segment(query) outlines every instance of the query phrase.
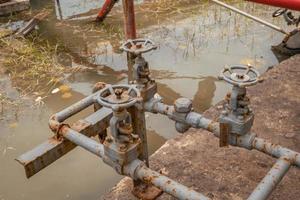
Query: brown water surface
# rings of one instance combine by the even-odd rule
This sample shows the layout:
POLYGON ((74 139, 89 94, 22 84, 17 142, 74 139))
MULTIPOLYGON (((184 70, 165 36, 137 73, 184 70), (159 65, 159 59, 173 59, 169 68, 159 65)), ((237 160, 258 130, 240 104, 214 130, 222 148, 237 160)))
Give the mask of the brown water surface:
MULTIPOLYGON (((80 200, 85 199, 96 200, 122 178, 95 156, 80 148, 76 149, 27 181, 23 169, 14 159, 39 144, 52 135, 48 127, 48 119, 50 115, 64 108, 90 94, 95 83, 100 81, 114 84, 127 82, 126 55, 121 53, 118 49, 123 38, 122 29, 121 8, 115 8, 112 14, 103 24, 99 25, 89 21, 57 21, 55 16, 50 17, 47 23, 40 24, 40 31, 45 38, 65 45, 68 50, 60 56, 60 62, 67 67, 79 68, 83 69, 73 74, 67 74, 63 83, 72 87, 67 99, 59 92, 44 99, 45 104, 40 106, 29 104, 12 111, 5 110, 1 113, 0 126, 0 200, 43 200, 67 199, 80 200)), ((148 2, 137 6, 137 22, 139 30, 139 36, 150 38, 158 44, 158 50, 145 55, 152 71, 152 77, 157 80, 159 94, 164 97, 166 103, 172 104, 175 99, 184 96, 193 100, 195 111, 202 112, 220 101, 230 89, 229 85, 216 79, 223 66, 239 63, 252 64, 261 72, 278 62, 270 49, 270 45, 280 43, 283 35, 228 11, 215 5, 193 1, 176 1, 168 6, 162 3, 154 3, 148 2)), ((176 134, 173 122, 166 118, 151 114, 146 114, 150 153, 152 153, 164 143, 166 139, 173 138, 176 134)), ((235 5, 244 10, 280 25, 284 26, 283 19, 271 20, 271 14, 275 9, 248 3, 241 3, 235 5)), ((6 91, 12 95, 17 93, 10 85, 9 79, 2 77, 1 81, 7 87, 6 91)), ((77 119, 85 116, 87 111, 74 118, 77 119)))

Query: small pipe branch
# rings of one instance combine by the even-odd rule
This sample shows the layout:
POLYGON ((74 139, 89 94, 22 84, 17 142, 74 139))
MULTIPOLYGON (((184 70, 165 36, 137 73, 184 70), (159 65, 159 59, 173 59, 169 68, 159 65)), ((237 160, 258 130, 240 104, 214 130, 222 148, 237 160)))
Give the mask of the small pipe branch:
POLYGON ((58 133, 59 129, 63 127, 61 127, 63 121, 76 114, 95 103, 96 103, 95 97, 100 94, 97 92, 93 94, 79 101, 74 104, 55 114, 50 117, 49 122, 49 126, 51 130, 55 133, 58 133))
POLYGON ((268 197, 282 179, 284 176, 288 171, 291 165, 289 158, 285 157, 280 157, 275 164, 268 173, 258 185, 256 188, 249 197, 248 200, 264 200, 268 198, 268 197))

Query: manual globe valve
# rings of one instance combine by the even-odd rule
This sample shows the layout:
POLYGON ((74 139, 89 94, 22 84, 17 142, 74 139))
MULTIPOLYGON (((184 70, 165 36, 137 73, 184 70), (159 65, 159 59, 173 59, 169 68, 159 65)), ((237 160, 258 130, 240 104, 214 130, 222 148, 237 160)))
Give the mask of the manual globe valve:
POLYGON ((113 85, 108 85, 101 90, 97 99, 97 102, 101 105, 105 107, 111 108, 113 111, 113 116, 110 121, 111 131, 112 138, 121 143, 126 141, 132 134, 131 117, 129 113, 128 113, 126 109, 136 104, 140 101, 140 93, 138 89, 137 89, 135 85, 118 85, 112 86, 113 85))
POLYGON ((138 104, 141 100, 140 93, 135 85, 106 85, 106 87, 102 89, 97 97, 97 102, 101 105, 105 107, 113 109, 113 115, 110 121, 110 136, 107 136, 103 144, 104 145, 105 161, 106 162, 115 168, 118 172, 122 174, 122 166, 135 159, 139 157, 141 152, 141 141, 139 137, 135 132, 132 125, 132 119, 130 114, 126 109, 134 106, 138 106, 138 104))
POLYGON ((121 50, 126 52, 131 53, 137 56, 147 52, 149 52, 153 50, 157 49, 157 47, 153 41, 149 39, 145 39, 142 38, 138 39, 130 39, 125 42, 125 44, 124 42, 120 48, 121 50))
POLYGON ((229 135, 227 134, 231 133, 239 135, 244 135, 250 132, 254 119, 254 115, 249 107, 250 101, 246 94, 246 87, 254 85, 258 82, 259 73, 256 69, 249 65, 236 65, 232 66, 226 66, 222 71, 219 77, 219 79, 223 80, 233 85, 232 91, 226 97, 226 101, 224 105, 224 109, 221 114, 219 118, 220 124, 220 132, 221 138, 228 138, 224 134, 229 135), (223 132, 226 131, 227 133, 223 132))
POLYGON ((150 71, 148 63, 142 56, 142 54, 157 49, 157 47, 153 41, 149 39, 134 39, 132 40, 130 39, 123 44, 120 49, 125 52, 133 54, 135 58, 133 69, 134 74, 133 75, 134 80, 139 84, 145 85, 151 81, 150 76, 150 71))

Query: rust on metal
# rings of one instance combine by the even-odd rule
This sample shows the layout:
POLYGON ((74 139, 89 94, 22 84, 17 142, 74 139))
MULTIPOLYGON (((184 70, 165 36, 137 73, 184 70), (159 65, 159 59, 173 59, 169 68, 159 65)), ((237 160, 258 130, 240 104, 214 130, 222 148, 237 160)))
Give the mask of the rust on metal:
MULTIPOLYGON (((24 166, 27 178, 29 178, 43 169, 67 153, 74 149, 76 145, 66 139, 58 140, 57 141, 54 135, 53 137, 49 139, 32 150, 22 155, 16 159, 18 162, 24 166)), ((71 128, 89 137, 97 135, 100 132, 105 130, 108 126, 109 120, 112 115, 112 110, 105 108, 103 108, 92 114, 83 120, 81 120, 72 125, 71 128)), ((61 131, 63 133, 65 128, 62 128, 61 131)))
POLYGON ((229 145, 228 140, 229 142, 230 126, 228 123, 220 123, 220 133, 219 146, 222 147, 227 147, 229 145))
POLYGON ((136 32, 135 17, 134 4, 134 0, 123 0, 123 4, 124 20, 124 28, 125 32, 126 40, 131 39, 135 39, 136 37, 136 32))
POLYGON ((139 184, 135 185, 132 191, 133 194, 139 199, 149 200, 153 200, 159 197, 163 192, 162 190, 156 187, 151 184, 148 184, 141 182, 139 184))

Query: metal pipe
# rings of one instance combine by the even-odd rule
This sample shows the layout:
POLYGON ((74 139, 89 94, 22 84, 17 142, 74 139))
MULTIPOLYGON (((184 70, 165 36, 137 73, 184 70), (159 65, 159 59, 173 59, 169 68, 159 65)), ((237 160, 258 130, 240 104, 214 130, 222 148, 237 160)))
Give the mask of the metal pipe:
POLYGON ((134 4, 134 0, 125 0, 121 1, 123 2, 124 22, 124 28, 126 40, 131 39, 135 39, 136 37, 136 30, 135 17, 134 4))
POLYGON ((104 4, 103 4, 101 9, 98 14, 96 18, 96 21, 101 22, 103 21, 109 12, 110 12, 114 5, 117 1, 115 0, 105 0, 104 4))
MULTIPOLYGON (((136 34, 135 12, 134 7, 134 0, 123 0, 122 2, 123 6, 124 18, 124 28, 125 38, 126 40, 131 39, 136 39, 137 35, 136 34)), ((134 66, 136 56, 135 55, 131 53, 127 53, 127 57, 128 75, 128 83, 130 83, 130 81, 133 81, 133 64, 134 66)))
MULTIPOLYGON (((132 177, 134 179, 139 179, 146 183, 150 183, 158 187, 167 193, 179 199, 202 200, 208 200, 210 199, 201 194, 195 191, 190 189, 187 187, 176 182, 171 179, 156 172, 148 168, 142 161, 138 160, 134 160, 132 163, 124 167, 125 174, 132 177)), ((98 156, 102 158, 104 155, 104 149, 103 145, 75 131, 69 128, 64 126, 61 131, 61 135, 75 144, 98 156)))
POLYGON ((263 4, 279 7, 286 8, 294 10, 296 10, 300 11, 300 4, 299 0, 247 0, 250 1, 263 4))
POLYGON ((64 126, 61 131, 61 135, 73 143, 79 146, 80 146, 90 152, 100 157, 103 157, 104 155, 104 147, 103 145, 88 137, 72 129, 65 126, 64 126))
POLYGON ((61 122, 70 117, 76 114, 86 108, 93 104, 95 101, 95 97, 100 93, 98 92, 96 93, 94 93, 94 94, 87 97, 66 108, 63 110, 53 115, 52 119, 54 119, 58 121, 59 122, 61 122))
POLYGON ((257 17, 251 15, 234 7, 217 0, 210 0, 217 4, 229 9, 244 16, 249 18, 255 21, 275 30, 284 34, 288 34, 286 35, 290 34, 281 28, 275 25, 265 21, 257 17))
POLYGON ((187 124, 192 127, 195 128, 200 128, 205 129, 215 134, 215 136, 219 137, 219 123, 204 117, 204 116, 198 113, 194 112, 190 112, 183 118, 175 112, 175 110, 174 106, 168 105, 165 104, 154 98, 144 104, 144 109, 149 112, 155 113, 159 113, 167 116, 172 120, 182 123, 187 124))
POLYGON ((185 199, 194 200, 209 200, 209 198, 200 193, 197 192, 161 174, 148 168, 144 163, 138 160, 133 161, 133 162, 126 166, 124 168, 125 173, 135 179, 139 179, 144 182, 148 184, 152 184, 167 193, 178 199, 185 200, 185 199))
POLYGON ((290 158, 292 163, 293 164, 299 168, 300 168, 300 153, 299 153, 283 147, 279 145, 273 144, 269 142, 268 143, 265 139, 259 138, 255 138, 252 143, 252 147, 257 150, 272 156, 278 158, 285 156, 290 158))
POLYGON ((264 200, 268 198, 268 197, 282 179, 284 176, 288 171, 291 165, 291 163, 289 162, 288 158, 284 157, 280 157, 275 164, 268 173, 259 184, 249 197, 248 200, 264 200))

